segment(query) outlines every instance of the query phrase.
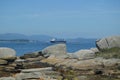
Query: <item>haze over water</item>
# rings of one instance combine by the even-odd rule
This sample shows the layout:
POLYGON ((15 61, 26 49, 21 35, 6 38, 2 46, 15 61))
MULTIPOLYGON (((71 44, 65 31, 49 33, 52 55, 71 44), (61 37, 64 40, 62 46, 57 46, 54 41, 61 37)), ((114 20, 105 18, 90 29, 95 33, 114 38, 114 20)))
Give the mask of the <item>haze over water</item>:
POLYGON ((114 35, 120 35, 120 0, 0 0, 0 34, 7 33, 17 33, 29 35, 39 34, 43 34, 57 37, 64 38, 74 38, 78 37, 91 38, 99 38, 114 35))

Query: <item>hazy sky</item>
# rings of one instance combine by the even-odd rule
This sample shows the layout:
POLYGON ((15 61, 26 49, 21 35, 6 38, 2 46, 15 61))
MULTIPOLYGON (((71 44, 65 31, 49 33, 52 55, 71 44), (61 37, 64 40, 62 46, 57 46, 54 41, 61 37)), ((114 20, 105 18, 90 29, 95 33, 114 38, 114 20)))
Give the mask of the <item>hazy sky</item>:
POLYGON ((28 35, 38 34, 42 34, 54 36, 63 37, 86 37, 92 38, 99 37, 103 37, 113 35, 120 35, 120 0, 0 0, 0 34, 5 33, 20 33, 28 35))

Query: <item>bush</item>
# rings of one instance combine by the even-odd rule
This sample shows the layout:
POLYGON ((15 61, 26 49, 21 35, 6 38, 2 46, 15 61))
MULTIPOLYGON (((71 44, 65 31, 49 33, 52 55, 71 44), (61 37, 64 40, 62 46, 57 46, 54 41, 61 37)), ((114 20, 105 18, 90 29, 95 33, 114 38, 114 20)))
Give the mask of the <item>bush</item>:
POLYGON ((120 60, 120 48, 115 47, 115 48, 108 49, 104 49, 97 53, 96 52, 96 57, 100 57, 109 58, 119 58, 120 60))

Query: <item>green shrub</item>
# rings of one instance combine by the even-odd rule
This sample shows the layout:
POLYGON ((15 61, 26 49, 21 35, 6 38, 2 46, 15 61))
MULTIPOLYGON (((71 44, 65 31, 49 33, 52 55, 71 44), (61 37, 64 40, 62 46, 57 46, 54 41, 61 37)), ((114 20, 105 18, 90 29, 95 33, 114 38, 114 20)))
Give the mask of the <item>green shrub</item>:
POLYGON ((120 58, 120 48, 115 48, 117 47, 109 49, 104 49, 97 53, 96 52, 96 57, 100 57, 109 58, 120 58))

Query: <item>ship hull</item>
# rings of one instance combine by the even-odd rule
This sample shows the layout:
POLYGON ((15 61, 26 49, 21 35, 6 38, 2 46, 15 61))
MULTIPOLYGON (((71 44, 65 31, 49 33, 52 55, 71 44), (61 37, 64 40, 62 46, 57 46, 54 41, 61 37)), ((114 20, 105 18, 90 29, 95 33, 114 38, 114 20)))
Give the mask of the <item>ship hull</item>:
POLYGON ((66 43, 66 41, 49 41, 52 43, 66 43))

